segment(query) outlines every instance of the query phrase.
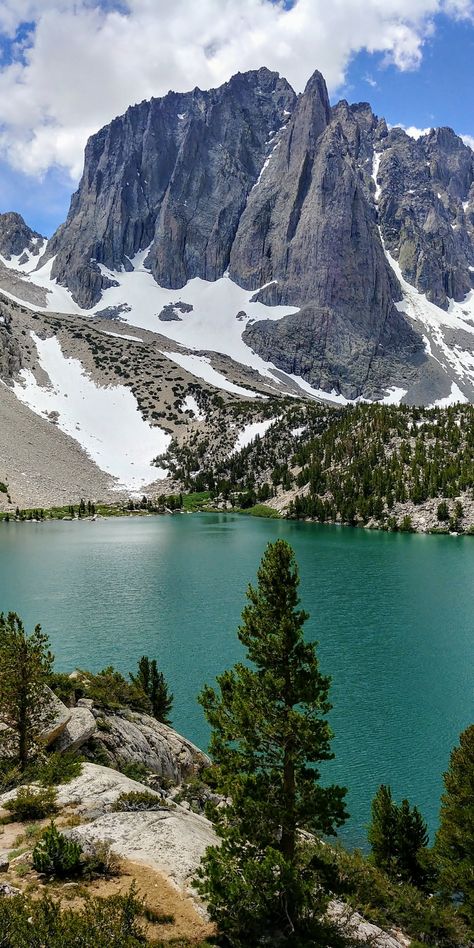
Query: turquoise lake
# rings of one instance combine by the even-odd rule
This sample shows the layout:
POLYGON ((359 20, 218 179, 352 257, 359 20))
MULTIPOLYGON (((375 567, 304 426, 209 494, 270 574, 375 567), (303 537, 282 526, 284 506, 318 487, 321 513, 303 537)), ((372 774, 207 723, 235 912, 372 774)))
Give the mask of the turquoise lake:
POLYGON ((226 515, 204 515, 117 519, 90 522, 0 525, 0 610, 17 610, 29 627, 39 621, 50 636, 58 670, 72 670, 76 665, 96 670, 110 663, 126 674, 144 653, 157 658, 175 694, 173 726, 204 748, 209 735, 196 696, 201 687, 242 655, 236 632, 248 582, 253 580, 266 543, 282 536, 294 546, 300 567, 302 603, 312 616, 307 625, 307 636, 318 640, 321 669, 333 677, 332 693, 335 760, 325 767, 325 778, 349 786, 348 807, 352 818, 340 834, 348 845, 364 846, 371 799, 380 782, 390 783, 396 799, 406 796, 420 807, 433 833, 436 827, 443 772, 460 731, 474 720, 474 538, 400 535, 226 515))

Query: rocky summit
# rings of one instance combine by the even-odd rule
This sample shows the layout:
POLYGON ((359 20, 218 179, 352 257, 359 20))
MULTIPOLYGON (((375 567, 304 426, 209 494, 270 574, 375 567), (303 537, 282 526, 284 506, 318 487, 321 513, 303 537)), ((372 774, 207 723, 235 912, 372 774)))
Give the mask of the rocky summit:
MULTIPOLYGON (((172 438, 181 445, 212 419, 214 398, 231 403, 289 396, 345 404, 362 400, 442 407, 459 402, 474 402, 474 152, 449 128, 433 129, 415 139, 400 127, 389 128, 367 103, 331 105, 323 76, 316 70, 299 96, 280 75, 265 68, 236 75, 218 89, 174 93, 134 105, 88 140, 83 174, 66 220, 48 242, 29 229, 18 213, 0 214, 0 376, 26 410, 54 423, 72 471, 81 477, 70 439, 77 441, 101 471, 91 479, 99 486, 104 471, 126 489, 142 487, 166 476, 166 470, 126 477, 111 445, 99 451, 94 419, 116 410, 134 469, 146 449, 147 463, 164 454, 172 438), (97 408, 84 419, 80 406, 92 396, 97 408), (73 384, 73 359, 84 374, 73 384), (130 425, 122 419, 129 399, 130 425)), ((1 407, 5 432, 16 414, 9 393, 1 407)), ((18 457, 11 462, 20 483, 26 463, 18 457)))

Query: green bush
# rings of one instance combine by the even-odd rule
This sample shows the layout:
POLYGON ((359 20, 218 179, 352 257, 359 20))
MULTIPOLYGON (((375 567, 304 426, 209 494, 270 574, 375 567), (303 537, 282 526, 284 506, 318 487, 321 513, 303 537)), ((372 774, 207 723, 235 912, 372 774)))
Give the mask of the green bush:
POLYGON ((10 812, 12 820, 16 820, 20 822, 24 822, 41 819, 56 812, 57 808, 56 803, 56 790, 52 787, 48 787, 44 789, 27 786, 23 786, 18 789, 15 798, 5 803, 5 808, 10 812))
POLYGON ((77 686, 77 682, 65 673, 53 672, 48 683, 50 688, 61 701, 67 706, 69 706, 74 703, 74 699, 77 686))
POLYGON ((160 797, 150 791, 142 791, 122 792, 113 805, 112 810, 117 812, 126 811, 132 812, 158 809, 166 805, 160 797))
POLYGON ((69 839, 56 828, 55 824, 52 822, 33 850, 33 865, 36 871, 60 878, 66 878, 79 875, 83 871, 82 848, 77 842, 69 839))
POLYGON ((6 483, 0 482, 0 493, 8 494, 8 489, 7 485, 4 484, 6 483))
POLYGON ((95 675, 84 673, 83 688, 85 695, 93 700, 96 705, 112 711, 125 707, 146 713, 151 713, 151 704, 143 689, 133 682, 129 682, 116 670, 112 666, 108 666, 95 675))
POLYGON ((52 786, 60 784, 68 783, 80 775, 83 761, 74 752, 64 753, 55 752, 47 757, 38 769, 37 774, 38 781, 44 786, 52 786))
POLYGON ((138 782, 143 782, 146 778, 148 774, 148 769, 144 764, 138 761, 127 761, 122 758, 116 762, 116 769, 129 778, 138 782))
POLYGON ((0 945, 4 948, 37 948, 42 945, 51 948, 65 948, 70 945, 76 948, 142 948, 150 945, 139 918, 143 913, 143 905, 137 898, 133 887, 128 894, 106 898, 89 898, 81 910, 64 909, 56 902, 46 896, 39 900, 18 896, 0 900, 0 945))

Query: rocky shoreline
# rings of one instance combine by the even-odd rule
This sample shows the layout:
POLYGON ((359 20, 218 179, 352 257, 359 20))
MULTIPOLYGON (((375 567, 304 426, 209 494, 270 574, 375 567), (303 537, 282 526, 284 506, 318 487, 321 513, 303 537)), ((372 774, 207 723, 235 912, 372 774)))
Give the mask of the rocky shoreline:
MULTIPOLYGON (((55 697, 55 716, 42 738, 51 753, 69 754, 80 751, 82 761, 79 775, 56 786, 56 822, 66 837, 79 843, 85 853, 109 852, 116 861, 115 887, 122 891, 133 881, 148 902, 153 893, 162 907, 165 896, 177 915, 173 921, 174 931, 168 934, 188 937, 186 944, 202 944, 202 938, 213 936, 214 929, 207 919, 206 908, 193 888, 193 881, 206 848, 220 843, 214 827, 204 813, 206 800, 220 801, 202 779, 211 762, 205 753, 177 732, 148 715, 124 707, 111 711, 89 698, 79 698, 71 708, 55 697), (126 773, 127 768, 141 769, 142 777, 138 779, 126 773), (144 802, 136 809, 131 801, 137 799, 144 802)), ((32 842, 18 850, 18 839, 28 839, 21 823, 7 824, 0 840, 0 897, 10 897, 36 887, 45 888, 44 878, 32 867, 32 842)), ((411 940, 397 930, 385 931, 339 900, 332 899, 328 910, 346 936, 377 948, 407 948, 411 940)), ((0 819, 8 819, 8 804, 17 797, 20 787, 0 794, 0 819)), ((75 882, 56 882, 54 892, 61 898, 70 898, 75 882)), ((103 890, 97 882, 88 886, 91 895, 103 890)), ((73 672, 70 678, 80 682, 85 673, 73 672)), ((47 821, 41 821, 39 828, 47 826, 47 821)))

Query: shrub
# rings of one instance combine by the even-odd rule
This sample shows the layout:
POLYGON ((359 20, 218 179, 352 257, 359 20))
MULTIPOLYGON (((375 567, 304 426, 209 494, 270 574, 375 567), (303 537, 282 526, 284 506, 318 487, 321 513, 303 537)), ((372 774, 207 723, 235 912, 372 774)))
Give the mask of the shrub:
POLYGON ((144 764, 138 761, 130 761, 120 758, 115 765, 117 770, 129 778, 138 782, 143 782, 146 778, 148 774, 148 770, 144 764))
POLYGON ((48 683, 50 688, 55 694, 66 706, 70 706, 73 702, 77 686, 77 682, 64 673, 53 672, 48 683))
POLYGON ((445 500, 442 500, 439 504, 437 508, 437 519, 442 522, 449 520, 449 509, 447 504, 445 500))
POLYGON ((48 896, 38 899, 27 898, 21 895, 0 900, 0 944, 8 948, 36 948, 40 945, 46 945, 50 948, 63 948, 74 945, 78 948, 142 948, 148 944, 143 928, 139 920, 143 912, 143 905, 137 898, 133 886, 128 894, 108 897, 87 899, 85 906, 78 910, 64 909, 48 896))
POLYGON ((45 832, 33 851, 33 866, 39 872, 49 875, 64 878, 80 874, 83 868, 82 855, 82 847, 76 842, 67 838, 64 834, 60 833, 52 821, 50 826, 45 832))
POLYGON ((118 874, 119 870, 119 860, 111 850, 109 843, 102 841, 96 841, 90 848, 83 860, 83 873, 86 877, 91 878, 98 876, 113 876, 118 874))
POLYGON ((11 813, 11 819, 24 822, 41 819, 56 812, 56 791, 52 786, 44 789, 27 786, 23 786, 18 789, 16 796, 5 804, 5 808, 11 813))
POLYGON ((113 805, 112 810, 117 812, 124 811, 128 811, 132 812, 158 809, 164 805, 164 801, 158 796, 150 791, 145 790, 143 791, 122 792, 113 805))
POLYGON ((47 757, 38 769, 37 775, 40 783, 44 786, 52 786, 69 782, 80 775, 82 766, 82 759, 73 752, 63 754, 56 752, 47 757))
POLYGON ((108 666, 96 675, 88 674, 84 684, 85 693, 99 706, 111 710, 115 710, 125 707, 146 713, 151 713, 151 703, 141 687, 133 682, 129 682, 116 670, 112 666, 108 666))
POLYGON ((401 929, 412 938, 429 945, 435 945, 439 948, 453 948, 467 944, 467 934, 462 922, 453 906, 443 906, 436 897, 429 897, 413 886, 390 879, 384 872, 373 865, 358 851, 350 853, 343 850, 320 844, 312 847, 313 859, 319 868, 322 878, 328 880, 327 887, 339 893, 348 904, 358 911, 369 921, 385 929, 395 927, 401 929))

